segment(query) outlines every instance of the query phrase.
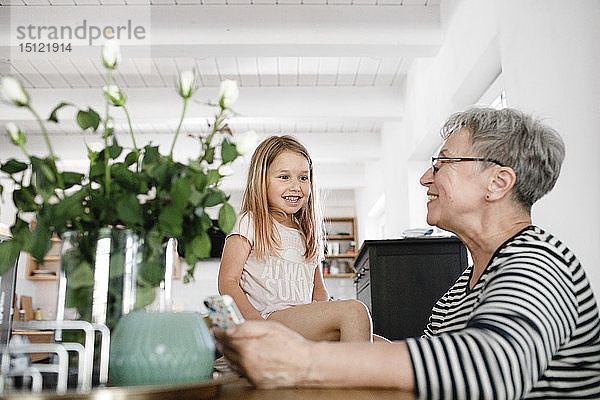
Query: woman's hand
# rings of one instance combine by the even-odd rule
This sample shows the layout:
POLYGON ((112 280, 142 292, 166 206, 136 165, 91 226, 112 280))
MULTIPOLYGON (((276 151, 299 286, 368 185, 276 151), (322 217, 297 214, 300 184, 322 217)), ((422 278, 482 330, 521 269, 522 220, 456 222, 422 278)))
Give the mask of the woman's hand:
POLYGON ((224 354, 233 369, 245 376, 255 385, 259 387, 286 387, 309 384, 311 367, 310 349, 312 344, 300 335, 279 323, 271 321, 249 321, 226 330, 218 329, 213 330, 219 351, 224 354))

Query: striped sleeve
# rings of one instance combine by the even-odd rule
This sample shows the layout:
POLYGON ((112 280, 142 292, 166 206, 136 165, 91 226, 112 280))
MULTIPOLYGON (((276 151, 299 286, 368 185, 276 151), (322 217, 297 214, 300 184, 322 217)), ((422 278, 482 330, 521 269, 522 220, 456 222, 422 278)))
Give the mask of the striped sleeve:
POLYGON ((478 304, 464 328, 455 332, 408 340, 414 370, 418 396, 431 399, 450 398, 480 399, 495 398, 504 399, 521 398, 531 391, 552 358, 569 339, 576 325, 577 305, 576 293, 570 280, 561 275, 568 269, 557 267, 557 259, 547 248, 528 245, 526 251, 501 256, 502 270, 490 278, 481 294, 478 304))

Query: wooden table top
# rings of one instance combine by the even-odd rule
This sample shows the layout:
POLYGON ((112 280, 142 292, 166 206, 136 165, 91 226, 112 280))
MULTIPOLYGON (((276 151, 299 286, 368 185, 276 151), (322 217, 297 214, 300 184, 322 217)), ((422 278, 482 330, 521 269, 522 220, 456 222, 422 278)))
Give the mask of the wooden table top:
POLYGON ((202 399, 231 400, 287 400, 291 399, 326 400, 370 400, 374 399, 383 400, 415 400, 414 394, 407 392, 395 390, 361 389, 316 389, 302 388, 280 389, 255 389, 246 379, 233 376, 227 376, 202 384, 147 386, 97 388, 88 393, 69 392, 63 395, 58 395, 54 392, 46 391, 39 394, 33 394, 29 392, 10 392, 4 398, 8 400, 25 400, 57 399, 80 400, 85 399, 108 400, 172 400, 198 400, 202 399))
POLYGON ((290 399, 331 400, 371 400, 375 399, 380 400, 415 400, 414 394, 408 392, 396 390, 366 389, 314 389, 304 388, 282 389, 257 389, 251 386, 247 380, 239 378, 239 379, 223 385, 216 399, 229 400, 286 400, 290 399))

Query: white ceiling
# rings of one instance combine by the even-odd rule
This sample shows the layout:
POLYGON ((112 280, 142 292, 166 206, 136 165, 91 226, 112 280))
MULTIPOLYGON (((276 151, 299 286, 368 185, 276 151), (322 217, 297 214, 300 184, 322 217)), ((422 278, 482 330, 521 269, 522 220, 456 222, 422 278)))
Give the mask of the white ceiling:
MULTIPOLYGON (((181 104, 173 88, 180 71, 193 68, 198 72, 198 89, 184 125, 185 133, 192 135, 205 133, 213 111, 203 103, 215 97, 221 79, 235 79, 241 87, 240 99, 235 108, 239 114, 229 121, 235 134, 251 129, 262 135, 292 133, 306 143, 317 163, 322 163, 327 187, 351 189, 361 183, 363 179, 347 179, 348 171, 360 174, 365 162, 378 158, 379 134, 384 123, 402 119, 405 76, 414 58, 435 56, 441 41, 439 0, 86 0, 0 0, 0 75, 14 75, 22 81, 42 116, 63 99, 81 106, 91 105, 98 111, 103 110, 100 88, 104 83, 104 71, 99 58, 100 44, 77 47, 77 54, 27 55, 15 51, 14 26, 28 19, 38 24, 72 24, 91 13, 123 16, 136 15, 146 19, 150 40, 139 46, 129 44, 122 46, 123 60, 113 79, 126 91, 136 134, 158 143, 168 144, 177 125, 181 104)), ((73 111, 64 109, 59 115, 64 122, 47 126, 60 156, 68 165, 83 156, 81 135, 72 119, 73 111)), ((29 135, 28 147, 43 151, 44 144, 36 123, 27 113, 3 104, 0 108, 0 126, 10 121, 17 122, 29 135)), ((11 156, 16 149, 0 134, 0 160, 11 156)), ((194 142, 188 138, 182 141, 179 158, 193 155, 194 142)), ((127 134, 126 118, 114 111, 116 132, 127 134)))

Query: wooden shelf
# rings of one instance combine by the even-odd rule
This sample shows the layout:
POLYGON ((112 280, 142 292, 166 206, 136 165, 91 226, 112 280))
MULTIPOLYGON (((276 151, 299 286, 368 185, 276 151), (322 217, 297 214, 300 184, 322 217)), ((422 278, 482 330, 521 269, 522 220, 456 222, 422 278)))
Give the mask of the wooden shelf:
POLYGON ((354 253, 346 253, 344 254, 330 254, 332 255, 327 254, 326 253, 325 258, 337 259, 342 258, 346 259, 347 258, 355 258, 356 254, 354 253))
POLYGON ((31 275, 27 276, 27 279, 32 280, 44 281, 48 281, 57 280, 56 275, 31 275))
POLYGON ((355 219, 354 217, 326 217, 323 219, 327 222, 353 222, 354 224, 355 219))
POLYGON ((355 236, 353 235, 327 235, 326 238, 326 240, 349 240, 353 241, 355 240, 355 236))
POLYGON ((354 278, 355 276, 352 265, 356 256, 355 250, 357 238, 356 221, 355 217, 326 217, 325 220, 326 233, 325 237, 326 241, 326 250, 329 254, 325 254, 325 261, 323 265, 324 278, 354 278), (330 274, 330 271, 335 272, 330 274))
POLYGON ((338 274, 328 274, 324 275, 324 278, 353 278, 355 277, 355 273, 340 273, 338 274))

